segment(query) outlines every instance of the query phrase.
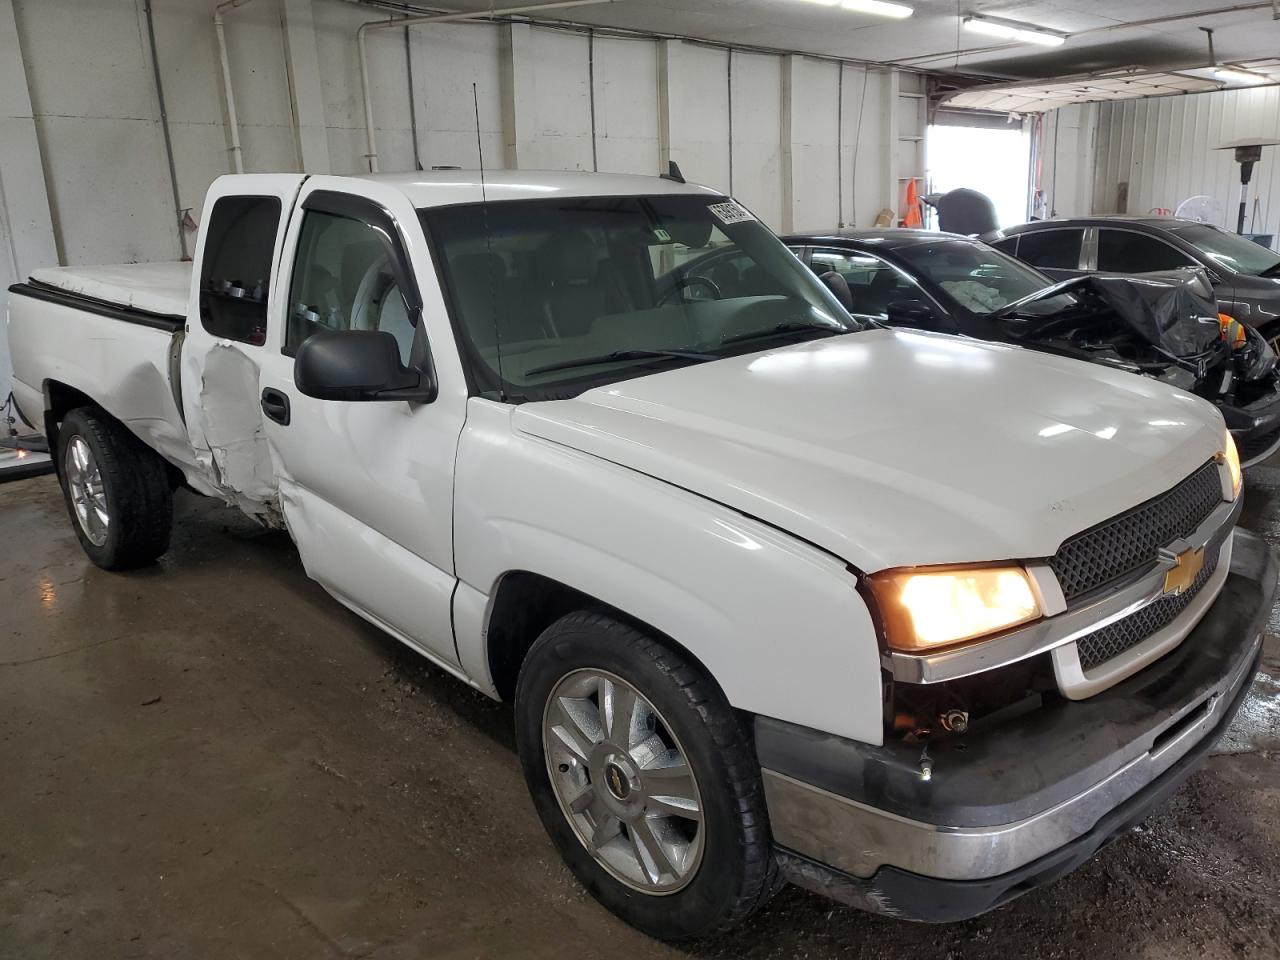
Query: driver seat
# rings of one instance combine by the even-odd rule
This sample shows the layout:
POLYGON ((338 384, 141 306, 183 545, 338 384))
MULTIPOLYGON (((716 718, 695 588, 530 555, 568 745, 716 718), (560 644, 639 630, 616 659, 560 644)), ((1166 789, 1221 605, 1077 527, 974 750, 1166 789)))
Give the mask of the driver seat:
POLYGON ((580 336, 587 333, 596 319, 626 309, 626 297, 612 264, 608 259, 598 259, 599 246, 585 230, 579 230, 553 241, 540 252, 544 275, 549 278, 539 306, 551 327, 559 337, 580 336))

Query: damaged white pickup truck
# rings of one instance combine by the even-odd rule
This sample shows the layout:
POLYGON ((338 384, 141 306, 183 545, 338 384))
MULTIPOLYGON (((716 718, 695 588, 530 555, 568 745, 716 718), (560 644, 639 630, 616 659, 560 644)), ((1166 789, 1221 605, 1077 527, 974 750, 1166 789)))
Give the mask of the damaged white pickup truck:
POLYGON ((1234 448, 1213 405, 1154 381, 1024 349, 858 322, 766 228, 726 196, 669 179, 518 172, 482 178, 464 173, 371 177, 238 176, 217 181, 205 206, 195 264, 45 270, 11 289, 9 329, 20 410, 46 426, 76 532, 93 561, 110 570, 150 561, 166 550, 176 486, 222 498, 292 534, 308 573, 344 604, 488 695, 513 699, 521 761, 539 814, 565 861, 598 900, 639 928, 665 938, 708 935, 740 921, 788 879, 875 912, 943 921, 981 913, 1071 869, 1139 821, 1192 773, 1246 696, 1277 577, 1270 550, 1236 525, 1242 481, 1234 448), (706 276, 678 269, 715 246, 728 252, 706 276))

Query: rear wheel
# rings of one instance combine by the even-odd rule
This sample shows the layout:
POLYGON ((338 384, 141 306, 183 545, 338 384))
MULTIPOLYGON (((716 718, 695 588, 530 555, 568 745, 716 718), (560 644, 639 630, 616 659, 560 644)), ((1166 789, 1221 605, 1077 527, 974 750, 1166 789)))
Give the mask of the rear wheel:
POLYGON ((1261 328, 1259 332, 1271 348, 1280 357, 1280 322, 1275 322, 1261 328))
POLYGON ((73 410, 64 417, 58 436, 59 475, 72 524, 83 548, 94 564, 112 571, 151 563, 167 550, 172 522, 172 491, 166 464, 123 426, 96 410, 87 407, 73 410))
POLYGON ((716 685, 680 652, 620 620, 600 612, 573 612, 555 623, 538 639, 522 666, 516 697, 517 740, 526 778, 542 821, 566 863, 593 896, 621 918, 651 935, 670 940, 711 935, 734 925, 767 900, 779 886, 757 766, 745 728, 716 685))

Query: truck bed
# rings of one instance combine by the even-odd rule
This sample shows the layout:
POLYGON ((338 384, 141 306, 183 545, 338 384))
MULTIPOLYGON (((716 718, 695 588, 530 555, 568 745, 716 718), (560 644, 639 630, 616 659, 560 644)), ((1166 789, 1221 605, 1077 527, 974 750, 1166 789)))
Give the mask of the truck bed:
POLYGON ((41 269, 31 273, 31 286, 37 289, 52 288, 78 297, 143 313, 185 321, 193 267, 190 262, 168 262, 79 267, 62 267, 41 269))
POLYGON ((26 419, 39 424, 47 393, 69 388, 100 406, 182 470, 197 489, 202 489, 199 468, 182 419, 178 366, 185 327, 191 268, 186 262, 78 268, 53 268, 34 272, 28 282, 10 286, 8 331, 14 371, 14 396, 26 419))

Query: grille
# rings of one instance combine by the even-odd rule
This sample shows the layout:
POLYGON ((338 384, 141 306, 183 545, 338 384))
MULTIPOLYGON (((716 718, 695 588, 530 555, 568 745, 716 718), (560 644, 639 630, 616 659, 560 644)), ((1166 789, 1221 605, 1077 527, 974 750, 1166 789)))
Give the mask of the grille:
POLYGON ((1067 540, 1047 563, 1058 579, 1068 603, 1134 571, 1156 562, 1160 548, 1193 532, 1222 500, 1221 480, 1217 463, 1211 460, 1172 489, 1131 510, 1067 540))
POLYGON ((1206 556, 1204 565, 1189 588, 1176 596, 1167 596, 1077 641, 1078 654, 1082 668, 1087 671, 1137 645, 1174 621, 1187 607, 1208 581, 1216 569, 1218 558, 1216 553, 1212 556, 1206 556))

